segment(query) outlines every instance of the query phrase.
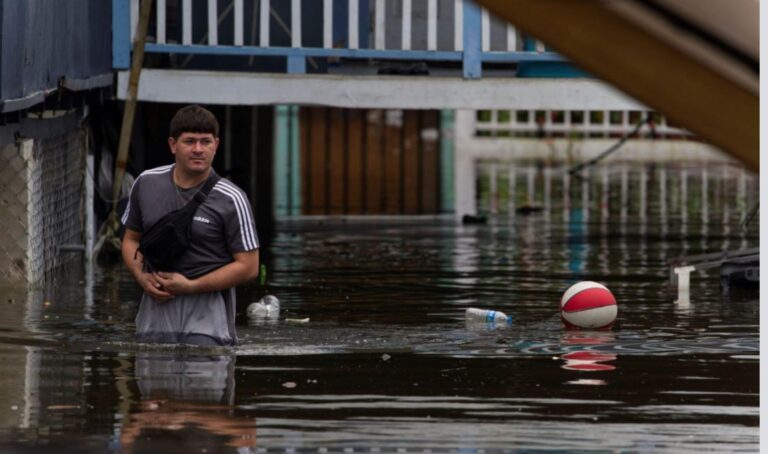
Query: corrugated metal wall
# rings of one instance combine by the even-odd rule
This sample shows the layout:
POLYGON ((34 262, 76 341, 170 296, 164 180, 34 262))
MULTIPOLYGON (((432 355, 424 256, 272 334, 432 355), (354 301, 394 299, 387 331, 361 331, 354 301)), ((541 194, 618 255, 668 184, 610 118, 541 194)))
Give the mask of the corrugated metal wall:
POLYGON ((56 88, 61 78, 83 79, 111 72, 111 1, 105 0, 1 0, 0 7, 2 33, 0 39, 0 99, 4 101, 23 98, 41 90, 56 88))

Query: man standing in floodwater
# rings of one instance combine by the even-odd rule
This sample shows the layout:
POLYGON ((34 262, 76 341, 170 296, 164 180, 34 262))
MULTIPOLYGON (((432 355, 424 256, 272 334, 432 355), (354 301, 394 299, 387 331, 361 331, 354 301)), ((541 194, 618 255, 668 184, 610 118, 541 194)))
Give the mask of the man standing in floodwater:
POLYGON ((212 163, 219 144, 219 123, 211 112, 197 105, 189 105, 178 110, 171 121, 168 143, 175 160, 174 164, 144 171, 134 182, 122 221, 126 228, 122 244, 122 257, 128 269, 144 291, 136 319, 136 338, 141 342, 182 343, 202 345, 234 345, 237 341, 235 326, 235 286, 257 277, 259 266, 259 245, 250 204, 244 192, 227 179, 220 179, 197 209, 190 230, 190 245, 176 261, 173 272, 148 271, 139 247, 143 232, 147 232, 162 216, 187 204, 215 173, 212 163))

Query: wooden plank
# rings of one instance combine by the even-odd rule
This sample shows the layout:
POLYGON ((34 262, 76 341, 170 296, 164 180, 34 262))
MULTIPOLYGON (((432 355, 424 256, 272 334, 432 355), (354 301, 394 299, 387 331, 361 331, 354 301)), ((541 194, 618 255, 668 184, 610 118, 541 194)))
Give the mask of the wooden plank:
POLYGON ((260 47, 270 47, 270 0, 259 0, 260 14, 260 38, 259 43, 260 47))
POLYGON ((242 46, 244 43, 244 9, 243 0, 234 0, 234 46, 242 46))
POLYGON ((166 0, 157 0, 156 9, 156 42, 159 44, 166 44, 166 0))
POLYGON ((364 199, 363 214, 382 214, 383 185, 384 123, 384 111, 380 109, 375 109, 366 111, 366 116, 363 120, 365 125, 366 135, 364 178, 364 199))
POLYGON ((300 107, 299 112, 300 132, 299 136, 300 144, 300 173, 302 201, 302 214, 309 214, 309 207, 312 202, 312 193, 311 189, 312 173, 310 169, 312 162, 312 133, 311 116, 312 108, 306 107, 300 107))
POLYGON ((209 45, 214 46, 218 45, 218 4, 217 0, 208 0, 207 4, 208 22, 208 41, 209 45))
POLYGON ((364 149, 362 140, 363 138, 363 115, 365 111, 357 109, 346 109, 348 115, 347 138, 347 165, 348 173, 346 181, 347 189, 346 210, 347 214, 362 214, 363 196, 362 186, 363 164, 363 155, 364 149))
POLYGON ((421 213, 428 214, 438 214, 440 210, 439 202, 440 192, 440 170, 441 166, 439 141, 440 137, 439 129, 440 121, 440 111, 432 110, 427 111, 420 111, 421 119, 420 124, 421 128, 419 132, 420 140, 420 144, 422 149, 421 186, 421 213))
POLYGON ((419 111, 415 110, 405 110, 403 116, 402 139, 402 165, 401 169, 402 175, 401 188, 402 212, 406 214, 417 214, 419 211, 420 199, 419 194, 421 186, 420 175, 421 159, 419 146, 419 111))
POLYGON ((385 111, 384 134, 384 152, 383 161, 384 172, 383 193, 384 205, 382 208, 384 214, 399 214, 400 177, 400 173, 402 154, 400 146, 400 134, 401 128, 398 124, 397 117, 402 115, 402 111, 393 109, 385 111))
POLYGON ((325 173, 327 160, 328 146, 328 129, 326 125, 328 114, 328 108, 316 107, 310 107, 310 111, 311 143, 310 147, 311 161, 308 165, 311 173, 310 178, 310 187, 311 194, 309 198, 308 210, 310 214, 325 214, 326 196, 326 177, 325 173))
POLYGON ((344 193, 346 189, 344 182, 344 154, 345 154, 343 133, 344 129, 343 114, 343 109, 333 108, 330 111, 330 121, 329 160, 327 161, 328 169, 326 173, 329 183, 328 187, 330 188, 329 197, 326 203, 326 213, 334 215, 344 214, 343 205, 344 193))

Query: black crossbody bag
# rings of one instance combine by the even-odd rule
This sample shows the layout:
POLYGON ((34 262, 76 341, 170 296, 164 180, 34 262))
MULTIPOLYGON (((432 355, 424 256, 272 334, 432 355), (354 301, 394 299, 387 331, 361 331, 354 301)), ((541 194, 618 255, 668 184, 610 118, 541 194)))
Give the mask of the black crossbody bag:
POLYGON ((177 260, 187 249, 190 243, 192 222, 198 207, 203 203, 214 186, 220 179, 219 175, 212 174, 202 187, 184 207, 170 212, 163 216, 149 229, 142 235, 138 250, 143 256, 143 269, 148 272, 159 271, 174 271, 173 266, 177 260))

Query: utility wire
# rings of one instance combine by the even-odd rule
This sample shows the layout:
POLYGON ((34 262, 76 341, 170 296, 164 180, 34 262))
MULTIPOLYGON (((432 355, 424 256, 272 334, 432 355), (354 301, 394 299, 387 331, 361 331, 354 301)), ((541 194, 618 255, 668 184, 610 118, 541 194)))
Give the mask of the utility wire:
POLYGON ((648 115, 645 119, 641 119, 635 126, 632 131, 626 134, 616 143, 601 154, 590 160, 580 163, 568 170, 569 175, 574 175, 578 172, 587 167, 593 165, 619 149, 628 139, 637 134, 643 125, 647 123, 650 124, 652 121, 652 116, 648 115))

